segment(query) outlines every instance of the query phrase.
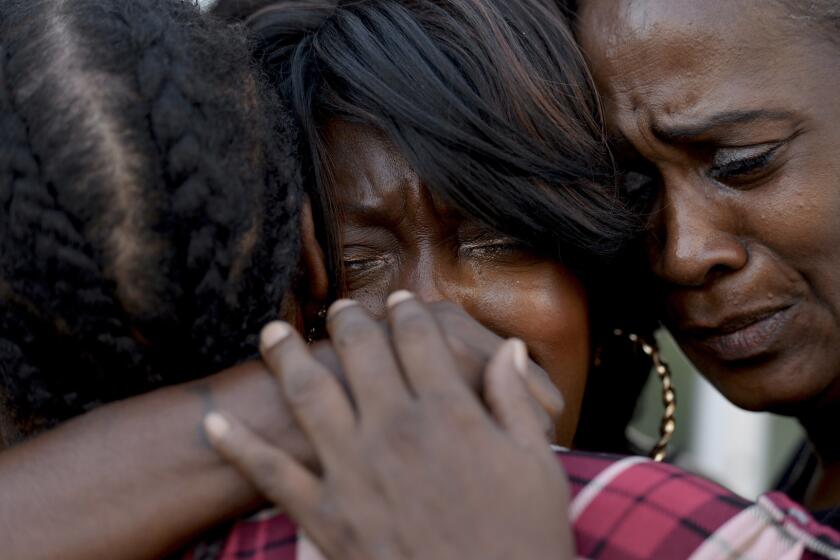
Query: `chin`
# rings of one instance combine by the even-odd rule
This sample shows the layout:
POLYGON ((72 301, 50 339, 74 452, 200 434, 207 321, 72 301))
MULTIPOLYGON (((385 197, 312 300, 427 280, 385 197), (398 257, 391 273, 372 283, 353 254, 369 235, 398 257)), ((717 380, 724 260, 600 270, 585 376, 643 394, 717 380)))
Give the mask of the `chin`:
POLYGON ((770 394, 772 395, 759 394, 755 392, 743 391, 737 389, 729 390, 718 388, 724 397, 734 405, 742 409, 753 412, 771 413, 784 416, 799 416, 804 406, 808 404, 808 400, 791 395, 786 395, 770 394))
POLYGON ((704 364, 699 360, 695 362, 698 369, 721 393, 725 398, 740 408, 755 412, 767 412, 787 416, 800 416, 812 406, 832 383, 832 379, 828 379, 811 370, 793 367, 778 360, 759 365, 722 366, 721 364, 704 364))

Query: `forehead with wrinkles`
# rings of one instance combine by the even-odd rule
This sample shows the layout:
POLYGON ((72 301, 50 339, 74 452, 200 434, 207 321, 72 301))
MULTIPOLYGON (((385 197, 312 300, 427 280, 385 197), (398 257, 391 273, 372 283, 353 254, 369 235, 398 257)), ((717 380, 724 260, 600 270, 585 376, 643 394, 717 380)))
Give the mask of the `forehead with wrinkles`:
POLYGON ((690 118, 708 111, 710 103, 718 110, 725 110, 754 96, 758 85, 772 89, 796 79, 797 61, 803 57, 803 50, 787 40, 789 29, 781 23, 780 12, 757 0, 729 1, 660 0, 585 0, 581 7, 578 34, 592 66, 597 81, 612 114, 633 113, 635 118, 649 119, 652 113, 661 120, 674 116, 690 118))

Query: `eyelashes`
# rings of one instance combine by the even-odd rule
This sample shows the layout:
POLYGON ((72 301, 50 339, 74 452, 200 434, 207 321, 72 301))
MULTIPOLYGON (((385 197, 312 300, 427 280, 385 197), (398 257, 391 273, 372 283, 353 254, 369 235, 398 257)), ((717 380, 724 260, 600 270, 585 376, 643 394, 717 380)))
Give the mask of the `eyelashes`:
POLYGON ((378 268, 385 265, 385 259, 379 258, 369 258, 365 259, 344 259, 343 264, 346 272, 351 273, 356 273, 378 268))
POLYGON ((460 240, 457 248, 459 257, 466 259, 473 258, 488 260, 505 257, 525 250, 524 244, 512 237, 497 232, 487 231, 481 231, 476 234, 468 235, 460 240))
POLYGON ((708 175, 712 179, 723 182, 730 180, 747 178, 764 170, 773 162, 774 157, 782 144, 775 144, 769 146, 765 145, 742 148, 727 148, 718 150, 715 154, 708 175))
MULTIPOLYGON (((715 181, 740 187, 745 187, 766 177, 768 172, 776 161, 778 154, 785 142, 739 147, 717 147, 711 150, 711 156, 703 157, 707 162, 706 176, 715 181)), ((649 168, 647 162, 636 162, 626 168, 621 175, 621 188, 624 194, 634 206, 645 206, 650 203, 659 189, 660 177, 658 170, 649 168)), ((702 165, 698 160, 697 165, 702 165)))
MULTIPOLYGON (((528 252, 528 248, 522 243, 513 238, 507 237, 494 237, 483 235, 471 241, 459 243, 456 250, 459 259, 489 262, 497 261, 501 263, 511 258, 528 252)), ((348 277, 360 277, 370 274, 382 273, 396 263, 395 258, 387 253, 370 249, 359 252, 352 250, 344 254, 343 265, 345 273, 348 277)))

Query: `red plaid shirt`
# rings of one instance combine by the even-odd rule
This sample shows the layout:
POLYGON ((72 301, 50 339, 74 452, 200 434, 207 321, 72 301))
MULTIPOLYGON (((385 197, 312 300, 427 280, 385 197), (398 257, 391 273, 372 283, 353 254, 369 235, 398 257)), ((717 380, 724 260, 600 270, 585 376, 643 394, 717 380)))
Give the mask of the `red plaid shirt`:
MULTIPOLYGON (((632 560, 656 558, 697 560, 742 558, 759 559, 793 559, 840 558, 840 533, 816 522, 806 510, 779 493, 764 495, 756 502, 749 502, 713 483, 669 465, 658 463, 642 458, 559 452, 558 457, 570 480, 572 495, 570 513, 579 558, 632 560)), ((298 533, 295 525, 282 514, 266 512, 254 518, 237 522, 216 544, 204 543, 187 554, 183 560, 296 560, 298 533)))

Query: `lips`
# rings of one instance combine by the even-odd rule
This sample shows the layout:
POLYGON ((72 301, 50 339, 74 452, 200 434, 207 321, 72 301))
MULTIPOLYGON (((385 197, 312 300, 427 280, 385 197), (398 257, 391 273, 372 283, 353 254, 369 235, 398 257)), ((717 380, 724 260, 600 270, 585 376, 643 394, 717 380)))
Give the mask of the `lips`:
POLYGON ((679 329, 679 334, 688 339, 695 349, 711 354, 723 361, 742 361, 756 359, 773 352, 784 335, 786 328, 791 322, 795 314, 796 304, 789 304, 784 306, 731 316, 714 323, 712 327, 687 325, 679 329))

